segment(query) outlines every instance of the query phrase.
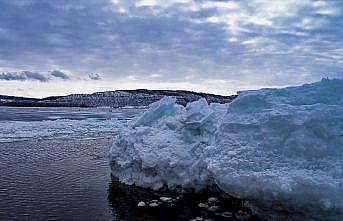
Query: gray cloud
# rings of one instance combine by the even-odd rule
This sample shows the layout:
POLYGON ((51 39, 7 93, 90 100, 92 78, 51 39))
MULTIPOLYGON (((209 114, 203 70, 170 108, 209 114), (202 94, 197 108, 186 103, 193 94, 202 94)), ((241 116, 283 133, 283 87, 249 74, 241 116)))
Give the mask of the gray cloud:
POLYGON ((36 80, 42 82, 47 82, 48 80, 48 78, 41 74, 37 72, 25 71, 21 71, 23 72, 6 72, 0 73, 0 80, 5 80, 9 81, 16 80, 20 81, 31 80, 36 80))
POLYGON ((70 80, 70 78, 67 74, 63 72, 58 70, 53 70, 55 71, 51 71, 50 74, 50 75, 54 77, 59 78, 66 80, 70 80))
MULTIPOLYGON (((127 86, 132 82, 138 82, 147 87, 157 82, 176 85, 180 83, 202 83, 209 86, 209 81, 220 82, 228 82, 222 88, 226 88, 233 84, 238 87, 244 85, 248 87, 279 86, 303 83, 320 79, 324 73, 330 73, 328 77, 342 77, 343 62, 343 5, 342 1, 296 0, 280 1, 258 0, 227 1, 211 0, 165 0, 144 1, 140 0, 61 0, 57 1, 43 0, 1 0, 0 8, 7 13, 0 13, 0 66, 8 69, 43 70, 52 70, 56 67, 66 70, 74 77, 68 83, 81 79, 95 79, 99 78, 85 73, 103 73, 108 81, 114 82, 127 79, 127 86)), ((219 84, 214 83, 210 87, 215 88, 219 84)))
POLYGON ((94 80, 101 80, 102 78, 100 74, 96 73, 92 73, 88 74, 89 79, 94 80))

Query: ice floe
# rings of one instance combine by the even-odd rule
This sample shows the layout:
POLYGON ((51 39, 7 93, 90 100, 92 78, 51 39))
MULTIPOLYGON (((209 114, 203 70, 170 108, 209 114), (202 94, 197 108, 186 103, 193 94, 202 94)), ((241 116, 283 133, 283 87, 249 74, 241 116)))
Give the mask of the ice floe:
POLYGON ((118 136, 110 151, 112 172, 121 182, 157 189, 167 187, 172 189, 178 186, 200 190, 213 183, 217 184, 221 190, 234 196, 265 204, 276 202, 286 208, 313 208, 317 210, 342 212, 343 208, 343 79, 323 80, 319 82, 280 89, 265 89, 239 92, 238 97, 230 104, 208 104, 204 98, 184 107, 175 103, 175 99, 166 97, 155 103, 151 104, 148 110, 125 127, 121 128, 118 136))

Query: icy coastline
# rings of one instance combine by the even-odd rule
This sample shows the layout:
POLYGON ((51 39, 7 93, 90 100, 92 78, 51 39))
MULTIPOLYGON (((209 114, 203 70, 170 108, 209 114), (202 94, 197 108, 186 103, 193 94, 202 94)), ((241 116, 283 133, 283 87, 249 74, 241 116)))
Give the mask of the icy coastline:
POLYGON ((148 110, 121 130, 110 151, 112 173, 124 183, 157 189, 167 186, 171 189, 180 186, 199 190, 214 182, 225 192, 234 196, 251 200, 259 204, 266 205, 276 203, 287 209, 300 209, 313 212, 328 212, 342 214, 343 208, 343 79, 328 80, 324 78, 321 82, 280 89, 265 89, 241 92, 233 102, 228 104, 209 104, 203 99, 190 103, 186 107, 176 104, 175 99, 168 97, 150 105, 148 110))

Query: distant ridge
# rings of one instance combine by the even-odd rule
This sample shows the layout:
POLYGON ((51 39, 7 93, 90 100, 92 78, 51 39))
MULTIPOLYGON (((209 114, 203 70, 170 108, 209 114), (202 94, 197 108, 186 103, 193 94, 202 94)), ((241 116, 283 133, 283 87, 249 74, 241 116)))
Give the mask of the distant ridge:
POLYGON ((135 90, 121 90, 102 92, 97 92, 90 94, 74 94, 63 96, 52 96, 40 99, 23 97, 0 95, 0 106, 21 106, 42 107, 40 106, 51 107, 100 107, 104 106, 113 107, 138 106, 146 106, 161 99, 165 96, 175 97, 177 99, 177 103, 183 105, 201 98, 205 98, 210 103, 227 103, 232 101, 237 95, 228 96, 224 96, 212 94, 180 90, 157 90, 137 89, 135 90))

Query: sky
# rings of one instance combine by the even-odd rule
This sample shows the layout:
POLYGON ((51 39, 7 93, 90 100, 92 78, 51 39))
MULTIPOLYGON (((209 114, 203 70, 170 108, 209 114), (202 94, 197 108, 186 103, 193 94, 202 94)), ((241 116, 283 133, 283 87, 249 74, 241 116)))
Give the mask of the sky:
POLYGON ((0 94, 36 97, 126 89, 146 88, 151 89, 180 89, 198 91, 227 95, 234 94, 238 91, 268 87, 281 87, 319 81, 322 77, 343 78, 343 0, 248 0, 234 1, 212 0, 60 0, 0 0, 0 94))

